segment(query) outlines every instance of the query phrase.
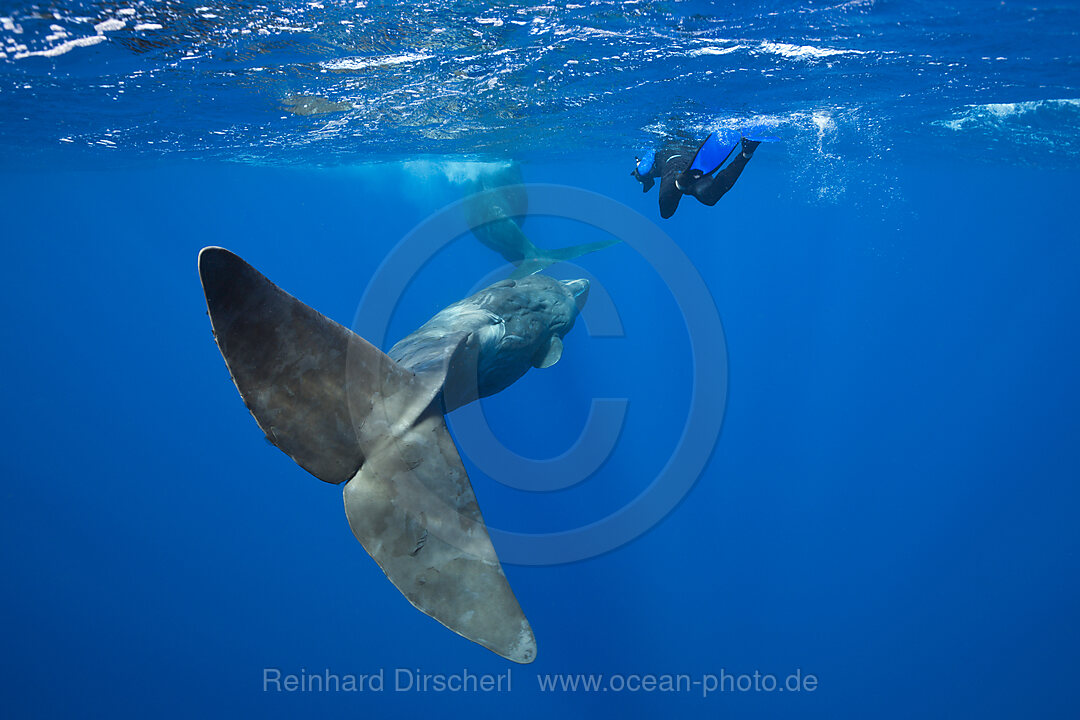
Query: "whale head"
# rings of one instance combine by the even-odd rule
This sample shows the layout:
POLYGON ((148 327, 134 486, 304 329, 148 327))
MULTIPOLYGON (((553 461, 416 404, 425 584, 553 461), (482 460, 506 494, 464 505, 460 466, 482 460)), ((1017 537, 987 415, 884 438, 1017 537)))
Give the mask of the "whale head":
POLYGON ((476 333, 479 352, 477 370, 480 398, 501 391, 525 374, 530 367, 547 368, 559 361, 563 350, 562 338, 571 330, 588 297, 589 283, 586 279, 560 281, 545 275, 538 274, 515 280, 504 280, 475 295, 479 306, 489 314, 489 324, 476 333))
POLYGON ((444 374, 443 401, 447 412, 476 399, 494 394, 506 388, 532 368, 547 368, 559 361, 563 348, 562 339, 572 328, 588 297, 589 283, 586 279, 561 281, 540 273, 522 278, 502 280, 444 309, 416 331, 397 343, 388 353, 397 363, 418 374, 436 371, 444 374))

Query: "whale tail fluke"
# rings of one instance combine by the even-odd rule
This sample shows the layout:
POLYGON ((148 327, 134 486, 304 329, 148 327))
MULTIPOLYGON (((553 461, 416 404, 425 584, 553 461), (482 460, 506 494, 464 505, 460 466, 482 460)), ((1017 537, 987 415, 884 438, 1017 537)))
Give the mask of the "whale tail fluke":
POLYGON ((515 162, 496 166, 479 176, 464 201, 463 208, 466 220, 475 237, 482 243, 501 255, 506 261, 517 266, 510 278, 518 279, 537 273, 556 263, 571 260, 622 242, 617 239, 583 244, 565 248, 549 249, 538 247, 526 236, 522 228, 529 208, 527 189, 522 178, 520 166, 515 162))
POLYGON ((411 373, 359 336, 286 293, 236 255, 222 248, 208 247, 199 253, 199 270, 216 341, 243 400, 269 441, 322 481, 344 485, 345 510, 353 533, 395 586, 417 608, 459 634, 515 662, 532 662, 536 651, 532 631, 506 579, 492 545, 467 474, 443 418, 439 398, 445 373, 411 373))
MULTIPOLYGON (((280 289, 238 256, 223 248, 207 247, 200 251, 198 265, 215 339, 240 395, 267 439, 318 479, 335 484, 346 482, 359 470, 364 458, 342 389, 347 385, 347 363, 351 345, 379 352, 357 336, 280 289)), ((394 378, 393 367, 388 367, 383 375, 394 378)))

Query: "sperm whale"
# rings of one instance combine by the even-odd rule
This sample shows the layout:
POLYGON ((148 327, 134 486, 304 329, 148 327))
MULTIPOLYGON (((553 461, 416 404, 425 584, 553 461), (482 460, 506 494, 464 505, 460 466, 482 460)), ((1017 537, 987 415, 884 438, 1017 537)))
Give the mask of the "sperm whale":
POLYGON ((444 420, 444 413, 507 388, 531 368, 549 367, 562 357, 563 341, 588 298, 588 280, 559 281, 542 274, 503 280, 447 307, 385 353, 284 291, 231 251, 210 246, 200 251, 198 266, 215 340, 244 402, 268 440, 318 479, 342 486, 346 515, 352 532, 390 580, 415 607, 457 633, 514 662, 529 663, 536 657, 535 636, 506 578, 487 531, 469 479, 444 420))
POLYGON ((477 239, 517 267, 510 277, 515 279, 539 272, 558 262, 567 261, 617 244, 621 240, 613 239, 554 249, 543 248, 536 245, 527 237, 522 228, 528 209, 528 199, 526 187, 523 182, 520 166, 517 162, 488 169, 478 175, 471 187, 472 193, 465 199, 464 208, 467 221, 477 239))

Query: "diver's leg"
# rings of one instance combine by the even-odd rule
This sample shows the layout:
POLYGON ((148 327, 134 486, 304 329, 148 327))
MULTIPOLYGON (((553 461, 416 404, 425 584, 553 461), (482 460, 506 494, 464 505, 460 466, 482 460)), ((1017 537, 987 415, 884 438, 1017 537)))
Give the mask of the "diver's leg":
POLYGON ((687 190, 705 205, 712 206, 735 184, 758 144, 758 142, 744 139, 742 143, 742 150, 728 165, 717 173, 715 177, 707 176, 702 177, 687 190))

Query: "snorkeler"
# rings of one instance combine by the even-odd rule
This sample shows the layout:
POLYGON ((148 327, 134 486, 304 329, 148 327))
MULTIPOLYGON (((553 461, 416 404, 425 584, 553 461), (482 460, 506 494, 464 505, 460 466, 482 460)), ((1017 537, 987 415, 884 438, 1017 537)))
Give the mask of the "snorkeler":
POLYGON ((687 152, 672 148, 667 149, 658 156, 655 151, 650 150, 638 158, 632 176, 642 184, 645 193, 653 187, 655 179, 660 179, 659 202, 661 218, 668 219, 674 214, 683 195, 692 195, 705 205, 712 206, 734 185, 759 143, 773 138, 750 139, 744 134, 736 142, 722 140, 715 131, 709 135, 691 158, 687 152))

